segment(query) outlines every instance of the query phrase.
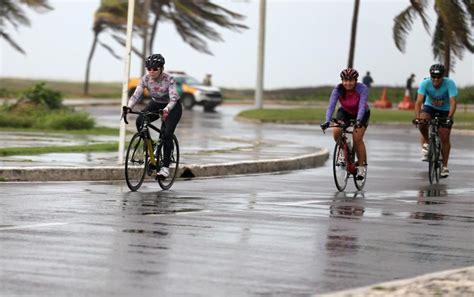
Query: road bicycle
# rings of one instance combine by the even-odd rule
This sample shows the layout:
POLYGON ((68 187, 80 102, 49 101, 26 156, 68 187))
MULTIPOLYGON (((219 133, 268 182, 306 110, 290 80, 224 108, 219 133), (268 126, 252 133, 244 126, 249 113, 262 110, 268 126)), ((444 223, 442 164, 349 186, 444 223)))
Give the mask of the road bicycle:
POLYGON ((445 124, 449 124, 449 118, 444 118, 435 117, 432 119, 416 119, 412 122, 417 126, 421 124, 429 125, 428 152, 428 172, 429 180, 430 184, 439 183, 442 167, 442 145, 440 139, 439 133, 439 129, 440 125, 445 124))
MULTIPOLYGON (((143 182, 146 174, 153 177, 164 166, 164 137, 165 121, 162 121, 161 128, 154 126, 150 121, 149 116, 154 115, 158 115, 162 119, 162 109, 158 113, 147 111, 138 112, 136 111, 129 111, 123 114, 124 121, 128 125, 127 117, 127 113, 142 115, 144 120, 140 131, 134 134, 128 146, 125 161, 125 176, 127 184, 130 190, 135 191, 139 189, 143 182), (150 128, 159 134, 158 140, 155 144, 150 134, 150 128)), ((169 190, 177 178, 180 158, 179 145, 176 135, 172 135, 172 140, 171 161, 169 166, 170 170, 170 174, 166 179, 157 178, 158 183, 163 190, 169 190)))
POLYGON ((352 175, 356 189, 361 191, 365 185, 367 177, 367 170, 363 176, 357 176, 357 165, 355 161, 355 152, 350 140, 347 138, 346 134, 353 134, 353 128, 356 122, 355 120, 351 120, 347 123, 333 119, 330 122, 334 123, 327 128, 342 128, 342 134, 336 142, 333 155, 333 172, 335 184, 339 191, 344 191, 347 185, 348 180, 352 175))

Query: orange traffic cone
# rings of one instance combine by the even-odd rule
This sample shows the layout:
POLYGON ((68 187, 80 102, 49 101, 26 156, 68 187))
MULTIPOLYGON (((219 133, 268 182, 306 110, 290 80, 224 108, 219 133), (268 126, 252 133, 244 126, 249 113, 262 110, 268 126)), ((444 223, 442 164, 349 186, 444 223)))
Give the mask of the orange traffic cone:
POLYGON ((403 100, 403 101, 398 104, 398 109, 405 110, 413 110, 415 106, 415 103, 412 101, 409 90, 407 89, 405 90, 405 94, 403 100))
POLYGON ((379 108, 390 108, 392 107, 392 103, 388 100, 387 95, 387 89, 385 88, 384 87, 381 98, 380 99, 375 101, 374 106, 374 107, 379 108))

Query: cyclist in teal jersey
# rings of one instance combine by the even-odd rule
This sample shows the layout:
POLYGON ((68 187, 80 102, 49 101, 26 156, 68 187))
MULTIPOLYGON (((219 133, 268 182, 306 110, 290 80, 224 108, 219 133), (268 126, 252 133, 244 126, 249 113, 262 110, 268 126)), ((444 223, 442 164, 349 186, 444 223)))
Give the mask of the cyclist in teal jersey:
MULTIPOLYGON (((420 83, 418 90, 417 98, 415 106, 415 115, 417 120, 428 120, 434 117, 447 118, 446 123, 441 124, 439 131, 440 138, 442 145, 442 157, 443 167, 440 176, 445 178, 449 176, 448 162, 451 145, 450 140, 450 135, 457 104, 456 99, 458 93, 455 82, 448 77, 444 77, 445 71, 445 67, 440 64, 435 64, 430 67, 430 78, 427 78, 420 83)), ((428 147, 428 125, 419 125, 421 136, 421 140, 423 160, 427 161, 428 147)))

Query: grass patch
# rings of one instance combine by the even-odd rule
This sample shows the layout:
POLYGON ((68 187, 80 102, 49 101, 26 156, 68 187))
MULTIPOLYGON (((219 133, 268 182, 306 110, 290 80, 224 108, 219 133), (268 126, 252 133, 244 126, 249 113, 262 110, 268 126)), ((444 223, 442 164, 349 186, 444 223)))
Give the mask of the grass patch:
POLYGON ((90 129, 73 130, 55 129, 50 129, 28 128, 24 128, 4 127, 0 127, 0 131, 7 132, 20 132, 43 133, 65 134, 72 135, 119 135, 119 129, 114 128, 102 127, 98 127, 90 129))
MULTIPOLYGON (((261 121, 262 122, 285 123, 295 123, 320 124, 324 122, 326 110, 325 108, 290 108, 288 109, 258 109, 242 111, 238 116, 244 118, 261 121)), ((411 125, 412 121, 414 118, 414 111, 378 109, 372 108, 371 111, 371 117, 369 123, 374 124, 394 123, 411 125)), ((457 129, 474 129, 474 113, 459 111, 455 114, 454 121, 454 127, 457 129)))
POLYGON ((53 153, 80 153, 99 152, 103 152, 118 151, 118 142, 116 143, 104 143, 84 145, 68 146, 58 146, 36 147, 7 148, 0 148, 0 156, 25 155, 33 155, 53 153))

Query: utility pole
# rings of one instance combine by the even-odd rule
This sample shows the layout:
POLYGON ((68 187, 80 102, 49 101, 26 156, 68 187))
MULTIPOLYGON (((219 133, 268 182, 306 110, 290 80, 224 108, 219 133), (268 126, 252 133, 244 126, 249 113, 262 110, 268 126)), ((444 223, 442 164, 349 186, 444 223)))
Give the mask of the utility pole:
POLYGON ((260 11, 259 20, 258 48, 257 67, 257 78, 255 96, 255 104, 256 108, 261 109, 263 106, 263 100, 264 78, 264 64, 265 42, 265 29, 266 7, 266 0, 260 0, 260 4, 259 13, 260 11))
MULTIPOLYGON (((128 81, 130 73, 130 64, 132 41, 132 35, 134 12, 135 0, 129 0, 128 5, 127 25, 126 46, 124 61, 125 61, 124 70, 122 89, 122 105, 120 108, 127 105, 128 97, 128 81)), ((119 142, 118 159, 118 164, 123 164, 124 160, 124 156, 125 140, 126 130, 124 121, 121 121, 120 126, 119 142)), ((122 110, 119 111, 122 112, 122 110)))
MULTIPOLYGON (((148 50, 149 52, 148 40, 149 24, 148 19, 149 21, 149 15, 151 4, 151 0, 145 0, 144 3, 144 19, 145 23, 143 29, 143 36, 142 61, 144 61, 149 55, 148 50)), ((145 75, 145 67, 141 67, 141 76, 145 75)))

